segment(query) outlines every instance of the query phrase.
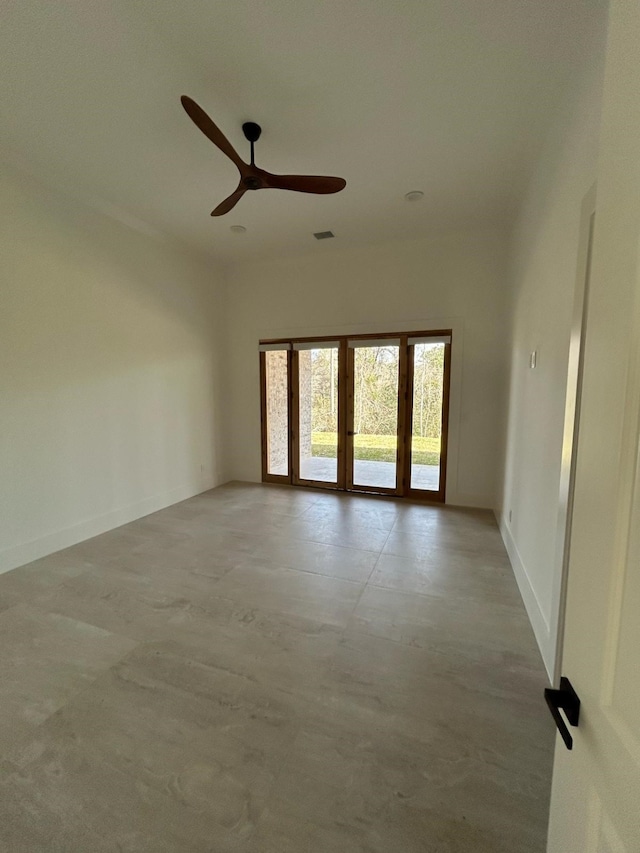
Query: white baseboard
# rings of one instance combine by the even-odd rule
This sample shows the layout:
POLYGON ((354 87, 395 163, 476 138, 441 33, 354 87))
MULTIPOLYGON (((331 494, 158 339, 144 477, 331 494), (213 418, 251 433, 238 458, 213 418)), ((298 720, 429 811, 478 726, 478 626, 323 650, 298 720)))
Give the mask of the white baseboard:
POLYGON ((219 483, 202 480, 186 484, 166 492, 149 497, 141 501, 80 522, 67 528, 50 533, 43 537, 0 551, 0 574, 118 527, 215 487, 219 483))
POLYGON ((541 607, 523 561, 517 547, 505 516, 496 514, 498 524, 525 607, 550 681, 552 683, 555 664, 555 639, 551 634, 550 627, 541 607))

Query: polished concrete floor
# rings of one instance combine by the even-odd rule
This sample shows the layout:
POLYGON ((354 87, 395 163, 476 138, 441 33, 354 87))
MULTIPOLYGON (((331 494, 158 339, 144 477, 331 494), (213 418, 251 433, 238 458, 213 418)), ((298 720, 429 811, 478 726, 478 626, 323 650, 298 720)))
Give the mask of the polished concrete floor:
POLYGON ((0 850, 16 853, 386 853, 543 853, 554 731, 542 698, 544 671, 491 513, 278 487, 232 484, 199 496, 0 577, 0 850))

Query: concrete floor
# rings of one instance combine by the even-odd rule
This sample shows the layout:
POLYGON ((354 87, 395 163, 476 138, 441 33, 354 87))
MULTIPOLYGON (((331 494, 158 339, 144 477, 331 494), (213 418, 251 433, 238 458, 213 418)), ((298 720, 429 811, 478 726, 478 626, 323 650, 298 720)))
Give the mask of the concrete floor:
MULTIPOLYGON (((396 485, 396 467, 395 463, 366 460, 354 460, 354 483, 363 486, 370 486, 395 489, 396 485)), ((300 459, 300 475, 302 479, 332 482, 336 480, 337 463, 335 458, 319 457, 308 457, 300 459)), ((439 486, 439 466, 432 466, 413 464, 411 470, 411 488, 437 491, 439 486)))
POLYGON ((546 677, 491 513, 278 487, 236 484, 216 489, 0 577, 0 849, 12 853, 455 853, 544 853, 554 728, 541 696, 546 677))

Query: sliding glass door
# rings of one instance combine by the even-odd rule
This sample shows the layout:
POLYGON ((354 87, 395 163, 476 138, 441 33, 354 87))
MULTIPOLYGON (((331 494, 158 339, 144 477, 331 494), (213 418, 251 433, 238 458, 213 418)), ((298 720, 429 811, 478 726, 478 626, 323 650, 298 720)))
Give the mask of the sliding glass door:
POLYGON ((340 341, 335 341, 293 342, 293 430, 294 484, 320 485, 337 488, 339 484, 341 462, 338 458, 341 408, 340 401, 340 341))
POLYGON ((346 446, 347 454, 347 487, 351 489, 396 494, 401 486, 399 449, 400 371, 400 339, 386 339, 372 340, 364 338, 348 340, 348 397, 349 403, 346 446))
POLYGON ((451 339, 449 335, 440 337, 408 337, 408 398, 407 421, 410 440, 408 448, 406 478, 407 490, 411 495, 418 496, 422 493, 435 494, 443 493, 446 473, 446 448, 449 380, 448 372, 449 364, 447 353, 451 339))
POLYGON ((412 497, 444 502, 445 495, 451 336, 450 331, 311 340, 307 339, 267 342, 260 344, 262 419, 263 481, 412 497))

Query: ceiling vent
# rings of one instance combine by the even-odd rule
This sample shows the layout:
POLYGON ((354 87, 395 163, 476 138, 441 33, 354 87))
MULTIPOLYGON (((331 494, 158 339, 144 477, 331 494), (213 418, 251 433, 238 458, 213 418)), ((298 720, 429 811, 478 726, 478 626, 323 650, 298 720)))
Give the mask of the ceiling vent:
POLYGON ((317 232, 313 235, 317 240, 321 240, 328 239, 336 237, 335 236, 332 231, 323 231, 321 232, 317 232))

